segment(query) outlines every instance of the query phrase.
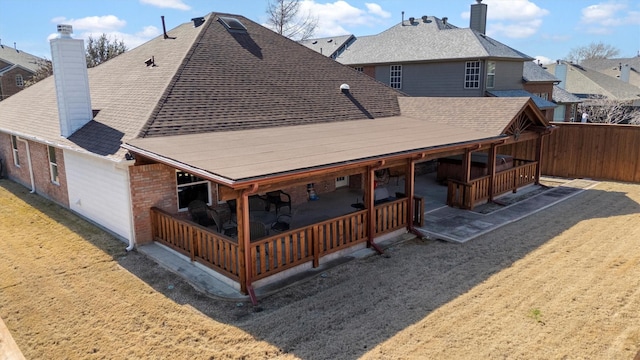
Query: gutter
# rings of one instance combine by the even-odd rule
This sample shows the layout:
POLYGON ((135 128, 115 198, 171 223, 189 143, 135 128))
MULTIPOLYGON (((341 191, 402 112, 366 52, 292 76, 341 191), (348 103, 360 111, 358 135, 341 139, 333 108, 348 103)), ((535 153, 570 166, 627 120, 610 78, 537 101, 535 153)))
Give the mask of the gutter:
POLYGON ((31 185, 31 189, 30 193, 32 193, 32 194, 36 192, 35 182, 33 170, 32 161, 30 153, 30 147, 28 141, 18 136, 17 135, 16 140, 24 143, 26 147, 26 148, 28 163, 30 178, 31 185))

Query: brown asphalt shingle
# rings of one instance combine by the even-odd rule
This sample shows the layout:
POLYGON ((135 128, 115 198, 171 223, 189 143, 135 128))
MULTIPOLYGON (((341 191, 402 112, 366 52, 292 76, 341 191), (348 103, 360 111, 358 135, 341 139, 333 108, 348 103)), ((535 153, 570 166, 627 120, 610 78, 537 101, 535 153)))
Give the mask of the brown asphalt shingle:
POLYGON ((231 15, 241 21, 247 29, 247 33, 231 33, 213 15, 209 18, 201 34, 170 87, 165 94, 165 100, 160 109, 144 128, 143 137, 173 135, 328 122, 394 116, 400 113, 396 98, 401 94, 378 83, 374 79, 322 56, 241 16, 231 15), (352 98, 343 95, 339 89, 344 82, 351 87, 352 98))

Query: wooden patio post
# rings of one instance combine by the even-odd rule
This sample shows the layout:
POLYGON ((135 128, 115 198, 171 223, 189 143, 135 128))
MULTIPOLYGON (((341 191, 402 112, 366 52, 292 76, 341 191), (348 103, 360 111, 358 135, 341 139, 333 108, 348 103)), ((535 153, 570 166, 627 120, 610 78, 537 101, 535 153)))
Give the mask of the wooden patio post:
POLYGON ((407 229, 412 230, 414 223, 414 194, 415 188, 414 184, 415 178, 415 160, 409 159, 408 158, 407 162, 405 174, 405 195, 407 198, 407 229))
MULTIPOLYGON (((367 210, 367 246, 372 247, 380 254, 384 253, 374 242, 376 221, 375 216, 375 204, 374 200, 375 178, 375 170, 381 166, 370 166, 368 167, 365 191, 365 202, 367 210)), ((383 160, 381 167, 384 163, 383 160)))
POLYGON ((493 197, 494 181, 496 170, 495 161, 496 163, 496 144, 491 144, 491 147, 489 151, 489 159, 488 166, 489 166, 488 170, 490 177, 488 187, 488 201, 491 202, 493 201, 493 197))
MULTIPOLYGON (((237 202, 238 232, 239 249, 243 252, 244 256, 240 258, 244 259, 244 280, 245 286, 244 293, 249 295, 253 305, 257 305, 257 301, 252 284, 252 261, 250 249, 250 232, 249 209, 249 203, 248 196, 257 193, 258 185, 254 183, 252 188, 250 188, 243 190, 240 198, 237 202)), ((241 288, 242 286, 242 279, 241 281, 241 288)))
POLYGON ((245 196, 241 196, 236 200, 237 234, 239 254, 239 276, 241 292, 247 295, 247 279, 248 277, 247 254, 249 254, 249 249, 244 240, 248 230, 248 223, 245 219, 248 219, 248 216, 245 218, 245 209, 248 209, 248 200, 243 197, 245 196))
POLYGON ((536 144, 536 151, 535 160, 537 163, 535 179, 535 185, 539 185, 541 175, 542 163, 541 163, 543 152, 543 139, 544 135, 540 134, 537 139, 536 144))
POLYGON ((465 183, 469 183, 471 174, 471 161, 472 155, 471 157, 472 152, 471 150, 467 148, 464 153, 463 158, 462 164, 463 168, 463 176, 462 181, 465 183))

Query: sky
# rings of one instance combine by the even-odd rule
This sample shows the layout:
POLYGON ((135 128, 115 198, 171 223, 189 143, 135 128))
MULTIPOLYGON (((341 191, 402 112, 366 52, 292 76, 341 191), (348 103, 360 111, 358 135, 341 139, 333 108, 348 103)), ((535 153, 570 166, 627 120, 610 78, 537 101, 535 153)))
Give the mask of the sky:
MULTIPOLYGON (((72 24, 75 38, 97 37, 104 33, 112 39, 122 40, 129 49, 162 34, 161 16, 165 17, 166 26, 168 30, 193 18, 216 12, 238 14, 261 24, 266 24, 268 0, 0 0, 0 43, 40 57, 51 58, 48 40, 55 36, 57 24, 72 24)), ((488 7, 487 35, 544 63, 565 58, 572 49, 599 42, 612 46, 620 50, 619 57, 631 57, 640 55, 640 0, 483 0, 488 7)), ((301 0, 300 13, 319 19, 314 38, 350 34, 357 36, 375 35, 401 22, 403 10, 405 19, 427 15, 440 18, 447 17, 450 23, 459 27, 469 27, 469 10, 475 0, 301 0)))

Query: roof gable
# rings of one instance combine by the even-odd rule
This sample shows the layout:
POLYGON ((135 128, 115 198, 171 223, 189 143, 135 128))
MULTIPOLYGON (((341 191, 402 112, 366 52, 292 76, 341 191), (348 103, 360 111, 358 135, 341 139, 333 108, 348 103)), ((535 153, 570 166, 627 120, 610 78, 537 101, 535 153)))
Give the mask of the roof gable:
POLYGON ((527 120, 532 126, 549 126, 548 122, 530 97, 509 97, 505 98, 491 97, 436 97, 430 98, 406 97, 399 99, 402 115, 418 119, 425 119, 439 123, 490 133, 496 135, 513 133, 513 124, 525 113, 527 120))

